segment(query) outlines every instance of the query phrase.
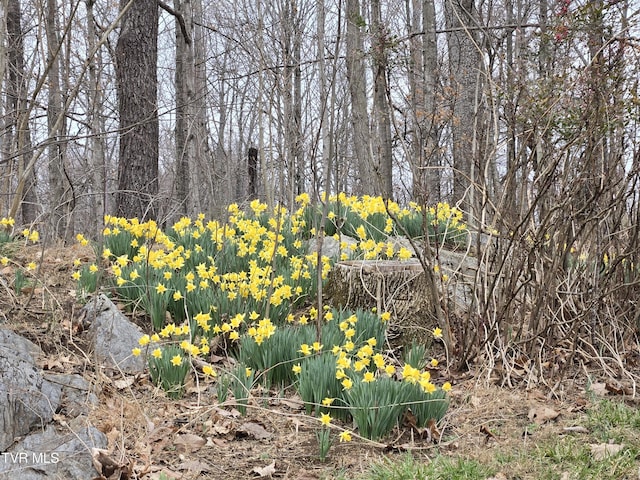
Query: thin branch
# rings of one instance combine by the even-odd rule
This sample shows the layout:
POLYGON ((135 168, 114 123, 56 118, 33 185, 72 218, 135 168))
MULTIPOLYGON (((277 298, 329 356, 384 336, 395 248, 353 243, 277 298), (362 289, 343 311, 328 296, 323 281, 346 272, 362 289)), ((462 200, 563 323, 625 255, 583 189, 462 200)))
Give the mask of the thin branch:
POLYGON ((188 33, 185 21, 183 15, 161 0, 158 0, 158 5, 164 10, 175 17, 179 24, 186 44, 189 45, 191 44, 191 39, 188 33))

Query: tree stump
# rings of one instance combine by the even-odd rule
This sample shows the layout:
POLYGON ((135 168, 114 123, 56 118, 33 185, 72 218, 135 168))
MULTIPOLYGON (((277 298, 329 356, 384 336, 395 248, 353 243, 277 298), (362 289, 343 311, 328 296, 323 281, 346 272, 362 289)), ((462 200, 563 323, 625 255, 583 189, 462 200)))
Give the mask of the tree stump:
POLYGON ((418 260, 399 261, 395 260, 359 260, 339 262, 335 264, 329 276, 325 291, 333 305, 340 307, 360 308, 369 310, 376 306, 378 313, 389 311, 392 315, 392 330, 399 331, 402 337, 400 343, 410 343, 413 339, 423 341, 430 338, 432 330, 437 326, 434 310, 435 302, 440 300, 432 298, 431 289, 422 266, 418 260))

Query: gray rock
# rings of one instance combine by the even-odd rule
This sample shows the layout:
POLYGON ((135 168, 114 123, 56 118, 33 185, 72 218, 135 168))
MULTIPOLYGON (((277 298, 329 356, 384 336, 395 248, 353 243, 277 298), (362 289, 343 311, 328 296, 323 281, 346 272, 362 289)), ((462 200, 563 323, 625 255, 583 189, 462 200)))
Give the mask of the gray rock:
POLYGON ((101 294, 84 307, 86 311, 86 318, 90 323, 89 336, 93 351, 98 362, 130 374, 142 372, 147 364, 142 356, 134 357, 131 352, 133 348, 138 347, 138 340, 144 333, 124 315, 110 299, 103 294, 101 294))
POLYGON ((70 419, 75 418, 81 415, 88 415, 90 408, 98 404, 98 398, 94 392, 91 384, 79 375, 69 374, 62 374, 44 373, 45 380, 52 384, 60 386, 62 390, 62 394, 60 402, 61 409, 61 413, 70 419))
POLYGON ((0 453, 0 479, 40 480, 45 479, 90 479, 98 476, 92 462, 91 448, 106 448, 108 443, 106 436, 94 427, 90 426, 74 432, 58 432, 52 425, 48 425, 39 431, 32 433, 8 450, 0 453))
MULTIPOLYGON (((348 247, 353 244, 357 244, 358 240, 342 234, 339 241, 332 237, 324 237, 322 244, 322 254, 334 260, 339 261, 342 252, 347 253, 350 259, 354 256, 352 250, 348 248, 341 250, 341 243, 345 244, 348 247)), ((316 253, 317 249, 317 242, 315 237, 309 240, 308 253, 316 253)))
POLYGON ((9 352, 27 361, 33 362, 41 355, 43 354, 41 348, 29 340, 17 334, 11 330, 5 329, 0 329, 0 355, 4 355, 4 352, 9 352))
POLYGON ((16 438, 26 434, 35 426, 43 426, 50 422, 59 405, 62 391, 62 387, 45 380, 30 354, 28 340, 18 341, 15 335, 1 329, 2 338, 12 343, 0 345, 0 451, 4 451, 13 444, 16 438), (26 350, 15 350, 16 346, 22 348, 26 350))

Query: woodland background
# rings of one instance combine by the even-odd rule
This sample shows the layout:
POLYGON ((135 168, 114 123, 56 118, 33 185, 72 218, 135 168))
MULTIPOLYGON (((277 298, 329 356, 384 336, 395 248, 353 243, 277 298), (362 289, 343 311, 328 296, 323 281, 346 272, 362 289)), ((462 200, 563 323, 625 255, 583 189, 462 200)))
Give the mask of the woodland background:
MULTIPOLYGON (((0 215, 15 217, 19 225, 37 225, 46 241, 71 240, 77 232, 99 239, 105 214, 156 219, 164 225, 201 211, 214 218, 224 217, 226 204, 257 198, 291 207, 299 193, 344 192, 428 205, 447 202, 462 209, 473 234, 464 250, 479 261, 473 296, 464 312, 444 311, 456 328, 456 357, 465 365, 482 354, 489 366, 537 362, 539 375, 550 355, 557 375, 569 359, 599 363, 609 374, 636 379, 628 367, 638 356, 638 276, 640 193, 639 4, 632 0, 276 0, 272 1, 128 0, 0 0, 0 183, 0 215)), ((440 245, 428 245, 434 256, 437 260, 440 245)))

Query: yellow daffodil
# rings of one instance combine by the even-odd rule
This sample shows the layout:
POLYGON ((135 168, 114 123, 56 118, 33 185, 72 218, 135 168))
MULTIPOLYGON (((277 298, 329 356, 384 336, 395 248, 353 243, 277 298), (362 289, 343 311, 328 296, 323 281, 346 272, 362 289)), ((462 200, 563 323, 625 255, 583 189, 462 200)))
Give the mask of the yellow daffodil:
POLYGON ((302 369, 300 364, 298 363, 299 364, 295 364, 292 368, 293 373, 297 375, 298 374, 300 374, 302 369))
POLYGON ((133 348, 132 351, 133 356, 139 356, 141 353, 142 352, 140 348, 136 347, 137 348, 133 348))
POLYGON ((300 350, 297 351, 299 352, 306 356, 311 355, 312 351, 308 344, 303 344, 300 346, 300 350))
POLYGON ((162 350, 159 348, 157 348, 153 350, 152 355, 154 358, 159 359, 162 357, 162 350))
POLYGON ((451 383, 449 382, 445 382, 442 386, 442 390, 446 392, 447 392, 451 391, 452 387, 451 383))
POLYGON ((181 356, 180 355, 176 355, 172 357, 171 361, 172 365, 176 366, 180 366, 181 365, 183 360, 181 356))
POLYGON ((331 417, 329 414, 323 413, 322 412, 320 420, 323 426, 329 426, 331 421, 331 417))
POLYGON ((346 431, 344 431, 339 434, 339 441, 342 442, 349 442, 352 440, 352 436, 350 432, 346 431))
POLYGON ((205 376, 215 377, 218 375, 217 374, 213 368, 209 365, 204 365, 206 366, 203 366, 202 370, 205 376))

